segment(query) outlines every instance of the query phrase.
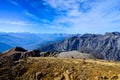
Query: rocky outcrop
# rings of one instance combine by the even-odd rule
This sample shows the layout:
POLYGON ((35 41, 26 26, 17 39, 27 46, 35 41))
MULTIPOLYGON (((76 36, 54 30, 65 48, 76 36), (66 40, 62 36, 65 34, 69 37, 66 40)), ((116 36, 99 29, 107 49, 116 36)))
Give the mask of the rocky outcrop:
POLYGON ((111 60, 120 60, 120 33, 118 32, 113 32, 109 33, 105 33, 104 35, 98 34, 88 34, 78 35, 70 38, 63 41, 47 45, 40 48, 39 49, 39 50, 44 51, 68 51, 77 50, 83 53, 87 53, 92 54, 97 57, 102 59, 111 60))

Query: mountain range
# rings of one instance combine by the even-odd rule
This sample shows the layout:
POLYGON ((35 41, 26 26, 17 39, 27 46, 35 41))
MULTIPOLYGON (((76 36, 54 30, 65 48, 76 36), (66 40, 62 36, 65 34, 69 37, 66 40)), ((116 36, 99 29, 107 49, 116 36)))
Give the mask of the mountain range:
POLYGON ((86 53, 91 54, 99 58, 99 59, 112 60, 120 60, 120 33, 118 32, 108 32, 104 34, 89 34, 77 35, 67 39, 63 40, 63 41, 50 44, 46 45, 47 46, 43 46, 37 49, 41 50, 39 51, 63 51, 61 52, 67 51, 71 51, 76 50, 82 53, 86 53))
POLYGON ((3 55, 5 55, 7 54, 7 58, 9 53, 11 55, 12 52, 12 57, 13 57, 19 53, 20 53, 20 57, 16 59, 18 60, 24 57, 28 57, 32 56, 33 58, 36 53, 38 58, 39 57, 54 57, 77 58, 79 55, 81 58, 82 54, 86 54, 83 56, 88 56, 88 53, 90 58, 90 56, 93 58, 109 60, 115 60, 120 61, 120 33, 118 32, 108 32, 104 34, 88 34, 90 33, 84 34, 71 35, 65 34, 41 34, 25 33, 8 33, 10 34, 2 33, 1 35, 0 44, 3 44, 1 45, 0 46, 1 47, 0 49, 4 50, 18 45, 24 47, 26 51, 25 52, 17 51, 17 54, 16 51, 10 52, 8 52, 15 48, 13 48, 7 51, 1 53, 3 54, 0 54, 4 57, 3 55), (26 50, 26 48, 29 49, 31 48, 31 50, 26 50), (19 39, 18 37, 19 35, 19 39), (37 53, 36 52, 37 50, 37 53), (39 53, 39 56, 38 55, 39 53))
POLYGON ((0 52, 2 52, 6 50, 10 49, 17 46, 22 47, 28 50, 32 50, 37 48, 43 45, 44 45, 55 42, 60 41, 61 41, 74 35, 70 34, 47 34, 33 33, 21 32, 23 33, 10 33, 0 32, 0 52))

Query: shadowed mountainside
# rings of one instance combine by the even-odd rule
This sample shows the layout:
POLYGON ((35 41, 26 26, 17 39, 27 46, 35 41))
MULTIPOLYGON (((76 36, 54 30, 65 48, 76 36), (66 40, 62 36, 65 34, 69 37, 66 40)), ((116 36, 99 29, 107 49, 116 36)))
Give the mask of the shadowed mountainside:
POLYGON ((3 43, 0 42, 0 52, 4 51, 11 48, 13 47, 7 44, 3 43))

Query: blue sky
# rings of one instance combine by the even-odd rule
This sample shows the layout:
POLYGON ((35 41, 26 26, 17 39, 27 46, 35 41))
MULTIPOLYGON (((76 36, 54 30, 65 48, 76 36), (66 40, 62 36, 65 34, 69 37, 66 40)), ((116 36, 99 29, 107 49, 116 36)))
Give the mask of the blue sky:
POLYGON ((108 32, 119 31, 120 33, 120 0, 0 0, 0 32, 24 32, 43 33, 103 33, 108 32))

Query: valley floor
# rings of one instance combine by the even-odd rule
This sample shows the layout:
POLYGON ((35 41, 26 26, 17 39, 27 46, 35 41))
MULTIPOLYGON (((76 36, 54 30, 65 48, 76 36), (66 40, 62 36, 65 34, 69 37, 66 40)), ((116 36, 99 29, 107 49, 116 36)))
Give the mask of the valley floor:
POLYGON ((0 80, 19 80, 120 80, 120 62, 107 61, 101 60, 97 60, 79 59, 73 59, 61 58, 39 57, 29 57, 29 58, 15 62, 1 63, 0 66, 0 80))

